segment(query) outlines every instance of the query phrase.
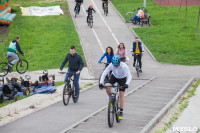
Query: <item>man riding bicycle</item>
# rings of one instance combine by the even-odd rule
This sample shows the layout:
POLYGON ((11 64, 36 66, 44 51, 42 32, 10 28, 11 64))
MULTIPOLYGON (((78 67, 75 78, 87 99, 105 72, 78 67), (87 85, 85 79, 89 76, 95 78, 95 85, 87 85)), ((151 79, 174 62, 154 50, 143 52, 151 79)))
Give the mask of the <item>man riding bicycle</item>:
POLYGON ((134 57, 134 60, 133 67, 135 67, 136 57, 138 59, 139 63, 140 70, 138 71, 142 72, 142 65, 141 58, 144 52, 144 48, 142 42, 139 41, 138 37, 135 37, 135 42, 133 42, 133 44, 131 48, 131 52, 134 57))
MULTIPOLYGON (((124 94, 126 87, 127 89, 129 84, 130 84, 132 77, 130 71, 128 67, 125 62, 120 62, 120 59, 118 55, 115 55, 112 59, 112 64, 111 62, 107 68, 106 68, 102 74, 100 81, 99 88, 104 88, 103 83, 106 76, 111 70, 112 72, 112 73, 111 77, 106 85, 107 86, 111 86, 117 82, 120 86, 124 86, 122 89, 121 87, 119 91, 120 99, 120 110, 119 119, 123 119, 123 115, 124 99, 124 94)), ((106 90, 106 91, 108 95, 109 96, 111 92, 111 87, 107 87, 106 90)))
POLYGON ((11 42, 9 46, 7 54, 9 62, 10 61, 11 61, 13 57, 15 59, 7 65, 11 68, 12 68, 15 63, 19 60, 19 58, 16 53, 17 51, 24 56, 24 54, 21 50, 19 43, 20 39, 20 37, 16 37, 16 39, 11 42))
POLYGON ((93 6, 91 4, 88 9, 89 10, 85 10, 88 12, 87 21, 88 24, 89 15, 92 15, 92 11, 96 12, 93 8, 93 6))
POLYGON ((102 0, 102 7, 104 10, 104 3, 108 5, 108 2, 111 0, 102 0))
POLYGON ((65 82, 69 81, 68 80, 68 77, 70 77, 69 73, 75 73, 74 77, 75 89, 75 97, 74 101, 76 102, 78 101, 79 93, 79 81, 80 73, 84 66, 84 64, 81 56, 78 54, 76 52, 75 46, 71 46, 70 49, 70 53, 68 53, 60 68, 59 74, 60 73, 62 73, 62 70, 67 62, 69 61, 68 68, 69 66, 68 71, 65 78, 65 82))
POLYGON ((83 0, 74 0, 76 1, 76 5, 74 9, 74 12, 79 5, 78 13, 79 15, 81 3, 83 3, 83 0))

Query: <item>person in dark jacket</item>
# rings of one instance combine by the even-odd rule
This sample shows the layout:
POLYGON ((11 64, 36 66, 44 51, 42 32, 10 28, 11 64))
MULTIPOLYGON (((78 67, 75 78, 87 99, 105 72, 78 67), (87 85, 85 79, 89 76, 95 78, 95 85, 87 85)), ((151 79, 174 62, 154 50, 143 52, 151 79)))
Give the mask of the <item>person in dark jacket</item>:
POLYGON ((11 42, 8 49, 7 56, 8 56, 8 60, 11 61, 13 57, 15 59, 7 65, 10 67, 11 69, 13 66, 19 59, 18 55, 16 53, 17 51, 24 56, 24 54, 21 49, 19 44, 20 38, 21 37, 16 37, 16 39, 11 42))
POLYGON ((89 15, 92 15, 92 11, 96 12, 93 8, 93 6, 91 4, 88 9, 88 10, 85 11, 88 12, 87 20, 87 24, 88 22, 89 15))
POLYGON ((61 65, 59 73, 62 73, 62 71, 66 63, 69 61, 68 67, 68 71, 65 78, 65 82, 67 82, 68 78, 68 77, 72 76, 68 73, 75 73, 74 77, 75 87, 75 102, 79 101, 78 100, 79 94, 79 81, 80 73, 84 66, 84 64, 81 56, 78 54, 76 52, 75 46, 71 46, 70 49, 70 53, 67 54, 62 64, 61 65))
POLYGON ((76 5, 74 9, 75 12, 75 9, 79 6, 78 14, 80 11, 81 5, 83 2, 83 0, 75 0, 76 4, 76 5))
POLYGON ((139 64, 140 70, 141 73, 142 71, 142 65, 141 58, 144 52, 144 48, 142 42, 139 41, 138 37, 135 37, 135 42, 133 42, 133 44, 131 48, 131 52, 134 57, 134 60, 133 67, 135 67, 136 57, 137 55, 138 57, 139 64))

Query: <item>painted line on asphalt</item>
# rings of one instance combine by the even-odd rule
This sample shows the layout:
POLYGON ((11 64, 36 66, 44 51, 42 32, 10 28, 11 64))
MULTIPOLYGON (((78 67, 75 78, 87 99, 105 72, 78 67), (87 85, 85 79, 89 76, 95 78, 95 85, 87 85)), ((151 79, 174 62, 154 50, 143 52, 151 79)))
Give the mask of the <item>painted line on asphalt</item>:
MULTIPOLYGON (((93 27, 92 30, 100 46, 103 53, 105 53, 105 51, 99 38, 95 30, 94 29, 93 27)), ((83 12, 86 17, 87 17, 86 9, 85 9, 83 5, 81 6, 83 11, 83 12)))
MULTIPOLYGON (((84 118, 77 122, 73 124, 69 127, 59 132, 60 133, 65 133, 69 131, 70 130, 71 130, 83 122, 87 120, 91 117, 97 114, 103 110, 106 109, 107 105, 105 105, 105 106, 94 112, 84 118)), ((126 94, 125 93, 125 97, 131 94, 136 91, 150 82, 156 78, 154 76, 153 78, 144 83, 137 87, 133 90, 126 94)))
POLYGON ((117 44, 118 45, 119 45, 119 41, 118 40, 112 31, 110 27, 105 20, 98 9, 96 5, 93 1, 94 0, 91 0, 96 9, 96 10, 105 24, 106 25, 108 29, 111 33, 117 44))

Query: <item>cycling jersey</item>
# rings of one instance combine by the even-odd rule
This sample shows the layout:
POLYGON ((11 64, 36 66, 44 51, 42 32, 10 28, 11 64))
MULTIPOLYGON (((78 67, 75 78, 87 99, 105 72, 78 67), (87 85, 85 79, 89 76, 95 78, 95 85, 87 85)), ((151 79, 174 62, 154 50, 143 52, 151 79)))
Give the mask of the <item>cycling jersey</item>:
POLYGON ((114 75, 114 77, 118 79, 122 79, 126 77, 127 81, 126 79, 126 84, 129 85, 131 81, 132 77, 132 76, 128 67, 126 64, 127 63, 121 62, 120 61, 120 66, 118 68, 114 67, 114 66, 111 62, 109 65, 104 71, 102 74, 100 82, 101 83, 103 84, 105 78, 107 74, 111 71, 112 71, 112 75, 114 75))

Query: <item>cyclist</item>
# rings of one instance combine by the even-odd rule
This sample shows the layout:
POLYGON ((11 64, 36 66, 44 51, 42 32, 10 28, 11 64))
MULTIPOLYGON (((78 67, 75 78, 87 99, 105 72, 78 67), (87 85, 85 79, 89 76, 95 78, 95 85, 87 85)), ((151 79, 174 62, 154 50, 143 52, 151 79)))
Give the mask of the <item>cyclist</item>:
POLYGON ((19 43, 20 39, 20 37, 16 37, 16 39, 11 42, 9 46, 7 54, 9 62, 10 61, 11 61, 13 57, 15 59, 7 65, 11 68, 12 68, 15 63, 19 60, 19 58, 16 53, 17 51, 24 56, 24 54, 21 50, 19 43))
POLYGON ((88 12, 87 20, 87 24, 88 22, 89 15, 92 15, 92 11, 96 12, 93 8, 93 6, 91 4, 88 9, 89 10, 85 10, 88 12))
POLYGON ((138 37, 135 37, 135 42, 133 42, 133 44, 131 48, 131 52, 134 57, 134 60, 133 67, 135 67, 136 57, 137 55, 138 58, 140 70, 138 71, 142 72, 142 65, 141 58, 144 52, 144 48, 142 43, 143 42, 139 41, 138 37))
MULTIPOLYGON (((107 68, 106 68, 102 74, 100 81, 99 88, 103 88, 103 83, 106 76, 111 70, 112 72, 112 73, 111 77, 106 85, 107 86, 111 86, 117 82, 120 86, 124 86, 122 89, 121 87, 119 91, 120 99, 120 110, 119 119, 123 119, 123 115, 124 99, 124 94, 126 87, 127 89, 129 84, 130 84, 132 77, 129 69, 126 63, 120 61, 120 60, 119 56, 115 55, 112 59, 112 64, 111 62, 107 68)), ((108 95, 109 96, 111 92, 111 87, 107 87, 106 90, 106 91, 108 95)))
POLYGON ((126 51, 124 43, 120 43, 118 46, 118 47, 115 52, 116 53, 114 54, 119 56, 121 61, 125 62, 127 59, 127 49, 126 51))
POLYGON ((75 9, 74 7, 74 12, 79 5, 78 15, 80 11, 81 2, 82 4, 83 2, 83 0, 75 0, 76 4, 75 9))
POLYGON ((102 0, 102 9, 104 9, 104 3, 106 3, 108 7, 108 2, 111 0, 102 0))
POLYGON ((67 54, 64 61, 63 62, 60 68, 59 74, 60 73, 62 73, 62 70, 67 62, 69 61, 68 67, 69 67, 65 78, 65 82, 67 82, 68 78, 69 77, 71 76, 68 73, 75 73, 74 77, 75 87, 75 97, 74 101, 76 102, 78 101, 79 93, 79 81, 80 73, 82 69, 84 66, 84 64, 81 56, 78 54, 76 52, 75 46, 71 46, 70 49, 70 53, 67 54))
MULTIPOLYGON (((112 47, 108 47, 107 46, 106 51, 103 55, 98 62, 100 63, 104 58, 106 55, 107 61, 107 63, 111 63, 113 56, 114 56, 113 49, 112 47)), ((108 66, 107 64, 106 68, 108 66)))

